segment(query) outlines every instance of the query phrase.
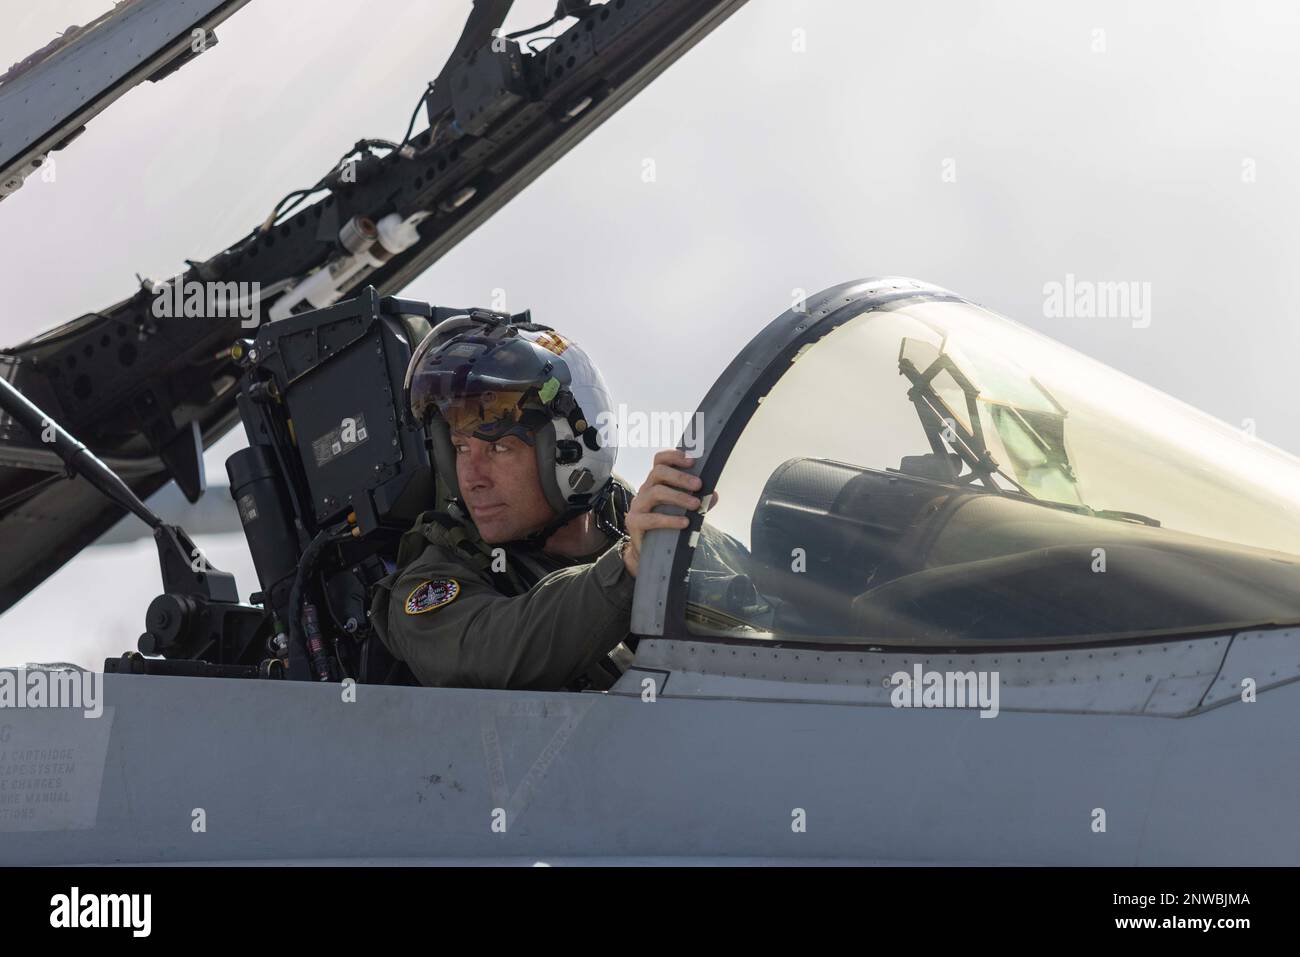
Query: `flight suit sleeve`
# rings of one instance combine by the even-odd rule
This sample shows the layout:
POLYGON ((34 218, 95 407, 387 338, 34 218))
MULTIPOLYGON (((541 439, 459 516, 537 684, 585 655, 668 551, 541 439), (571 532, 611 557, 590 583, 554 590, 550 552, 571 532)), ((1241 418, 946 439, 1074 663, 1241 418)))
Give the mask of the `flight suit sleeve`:
POLYGON ((618 545, 610 547, 594 563, 557 570, 538 581, 528 592, 517 596, 501 595, 486 578, 442 546, 433 543, 394 580, 388 600, 385 642, 396 656, 404 659, 422 685, 511 689, 554 690, 566 687, 600 655, 607 653, 627 636, 635 581, 626 571, 618 545), (445 582, 455 582, 455 597, 445 600, 453 588, 445 582), (436 596, 434 602, 420 600, 431 593, 436 596), (415 596, 429 582, 432 589, 415 596), (437 604, 421 612, 421 604, 437 604))

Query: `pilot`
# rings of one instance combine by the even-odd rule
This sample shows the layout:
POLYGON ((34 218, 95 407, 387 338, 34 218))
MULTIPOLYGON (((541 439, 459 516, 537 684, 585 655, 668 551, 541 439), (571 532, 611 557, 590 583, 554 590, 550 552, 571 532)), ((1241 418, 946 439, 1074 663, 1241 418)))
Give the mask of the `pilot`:
POLYGON ((688 518, 651 512, 662 503, 698 510, 700 480, 686 471, 693 461, 676 449, 657 453, 651 473, 636 495, 613 474, 617 446, 596 427, 611 404, 600 374, 582 349, 549 327, 476 312, 442 321, 419 345, 407 370, 404 402, 429 437, 440 490, 440 507, 424 513, 400 542, 396 570, 376 585, 370 611, 372 626, 389 651, 424 685, 533 690, 601 690, 613 684, 632 656, 626 645, 641 541, 651 528, 685 528, 688 518))

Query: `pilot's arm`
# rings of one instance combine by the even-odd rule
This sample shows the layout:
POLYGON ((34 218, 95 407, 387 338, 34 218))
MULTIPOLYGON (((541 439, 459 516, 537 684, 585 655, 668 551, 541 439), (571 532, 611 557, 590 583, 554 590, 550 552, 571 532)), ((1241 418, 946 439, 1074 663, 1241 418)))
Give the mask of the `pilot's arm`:
POLYGON ((386 594, 380 589, 371 616, 384 643, 395 656, 405 661, 422 685, 511 689, 555 690, 568 686, 598 658, 618 645, 628 634, 634 585, 617 545, 608 549, 594 563, 553 571, 520 596, 504 596, 481 574, 444 547, 434 543, 396 577, 386 594))

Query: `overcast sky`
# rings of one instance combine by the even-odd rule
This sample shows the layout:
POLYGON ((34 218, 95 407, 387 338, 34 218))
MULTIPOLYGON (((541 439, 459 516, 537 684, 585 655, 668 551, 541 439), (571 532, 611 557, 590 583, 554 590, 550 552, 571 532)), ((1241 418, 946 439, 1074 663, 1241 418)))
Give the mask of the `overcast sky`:
MULTIPOLYGON (((488 304, 494 290, 580 341, 600 364, 616 399, 638 409, 692 410, 737 350, 790 304, 793 293, 870 275, 910 275, 954 289, 1238 426, 1251 419, 1260 438, 1300 453, 1300 419, 1290 405, 1297 326, 1291 276, 1300 251, 1300 130, 1300 8, 1291 3, 1163 2, 851 2, 840 0, 753 0, 459 247, 410 285, 403 295, 449 305, 488 304), (1150 283, 1152 320, 1045 316, 1044 286, 1067 279, 1150 283)), ((243 236, 289 190, 312 182, 361 136, 400 138, 415 101, 458 37, 470 0, 368 0, 363 4, 254 0, 217 30, 221 44, 160 84, 139 86, 98 119, 56 161, 54 182, 34 178, 0 206, 0 345, 129 296, 137 274, 165 278, 243 236)), ((0 619, 0 662, 63 659, 90 666, 133 645, 159 583, 152 542, 89 549, 0 619)), ((109 7, 107 2, 0 0, 0 69, 109 7)), ((215 565, 235 572, 244 596, 258 587, 240 537, 201 541, 215 565)), ((554 0, 518 0, 508 30, 547 19, 554 0)), ((243 440, 239 431, 208 452, 209 476, 224 482, 224 457, 243 440)), ((639 485, 652 449, 623 454, 618 470, 639 485)))

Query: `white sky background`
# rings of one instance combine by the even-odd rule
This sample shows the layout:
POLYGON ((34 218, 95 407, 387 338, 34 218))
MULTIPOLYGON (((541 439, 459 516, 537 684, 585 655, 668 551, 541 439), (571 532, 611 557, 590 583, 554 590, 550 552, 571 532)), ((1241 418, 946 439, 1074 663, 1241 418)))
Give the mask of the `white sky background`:
MULTIPOLYGON (((1239 426, 1251 418, 1261 439, 1300 452, 1300 422, 1290 405, 1297 317, 1290 281, 1300 254, 1300 131, 1300 8, 1288 3, 1174 2, 849 2, 845 0, 753 0, 402 294, 447 305, 487 304, 494 290, 580 341, 600 364, 616 399, 634 408, 691 411, 740 346, 790 305, 793 293, 870 275, 904 274, 952 288, 1239 426), (1083 280, 1150 282, 1153 322, 1142 330, 1123 319, 1045 319, 1043 286, 1070 273, 1083 280), (1254 160, 1257 182, 1242 182, 1243 161, 1254 160), (654 159, 657 181, 642 181, 645 158, 654 159), (806 52, 793 51, 794 30, 805 30, 806 52), (955 160, 956 182, 940 177, 946 159, 955 160), (1104 30, 1105 52, 1094 52, 1095 29, 1104 30)), ((129 296, 137 274, 166 278, 243 236, 289 190, 312 182, 361 136, 400 139, 415 102, 458 38, 470 0, 369 0, 362 4, 254 0, 217 30, 221 44, 160 84, 139 86, 93 122, 56 160, 54 183, 35 177, 0 205, 0 345, 16 344, 42 329, 129 296)), ((89 549, 0 619, 0 662, 67 659, 89 667, 133 646, 159 582, 152 542, 89 549)), ((0 66, 21 59, 72 23, 84 23, 108 8, 107 2, 0 0, 0 66)), ((236 573, 244 597, 258 586, 240 536, 200 540, 214 565, 236 573)), ((548 19, 554 0, 518 0, 506 31, 548 19)), ((239 429, 207 454, 209 477, 224 482, 224 458, 244 439, 239 429)), ((618 470, 639 485, 653 450, 626 450, 618 470)))

